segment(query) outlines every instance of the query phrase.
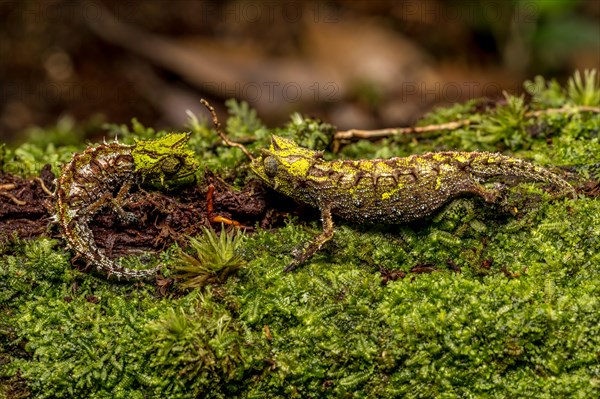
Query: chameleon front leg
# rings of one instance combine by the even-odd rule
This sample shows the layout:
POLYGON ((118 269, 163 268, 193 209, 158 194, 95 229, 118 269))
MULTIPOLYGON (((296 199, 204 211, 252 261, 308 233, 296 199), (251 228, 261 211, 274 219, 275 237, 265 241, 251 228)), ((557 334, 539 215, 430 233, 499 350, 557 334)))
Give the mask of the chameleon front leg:
POLYGON ((500 196, 505 186, 502 184, 498 184, 492 189, 486 187, 477 182, 473 181, 471 187, 465 191, 478 196, 484 199, 484 201, 491 204, 496 202, 500 196))
POLYGON ((308 245, 297 254, 296 253, 294 259, 284 270, 284 272, 289 272, 293 270, 309 259, 312 256, 319 250, 329 241, 333 238, 334 232, 334 228, 332 219, 331 208, 330 206, 321 206, 321 215, 323 228, 323 232, 312 240, 308 245))
POLYGON ((105 193, 93 202, 78 210, 77 214, 78 213, 82 219, 87 220, 91 220, 95 214, 112 201, 113 201, 112 193, 105 193))
POLYGON ((132 212, 128 212, 123 209, 121 204, 123 204, 125 195, 127 195, 131 189, 133 183, 127 182, 122 185, 117 194, 116 197, 112 198, 110 202, 122 222, 128 225, 137 222, 137 218, 132 212))
POLYGON ((118 215, 120 219, 126 223, 135 222, 137 219, 133 213, 124 210, 121 205, 124 201, 124 196, 128 193, 131 188, 132 183, 125 182, 115 197, 109 192, 105 193, 93 202, 85 207, 80 209, 78 213, 85 216, 86 219, 91 220, 96 213, 106 206, 111 205, 118 215))

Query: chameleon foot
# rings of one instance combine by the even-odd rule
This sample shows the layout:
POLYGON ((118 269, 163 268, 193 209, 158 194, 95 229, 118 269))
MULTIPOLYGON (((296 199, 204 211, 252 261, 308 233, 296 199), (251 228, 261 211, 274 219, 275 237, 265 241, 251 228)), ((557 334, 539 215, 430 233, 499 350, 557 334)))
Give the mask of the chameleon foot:
POLYGON ((489 189, 478 183, 475 183, 472 190, 470 192, 483 198, 485 202, 490 203, 495 203, 498 199, 507 185, 500 183, 496 183, 493 188, 489 189))
POLYGON ((139 218, 135 216, 135 214, 131 212, 122 211, 124 212, 120 213, 119 214, 119 219, 122 224, 126 226, 134 225, 135 224, 139 222, 139 218))
POLYGON ((284 268, 284 272, 289 272, 295 269, 310 258, 328 242, 333 238, 334 232, 331 211, 329 207, 323 207, 322 214, 323 232, 309 243, 303 250, 297 251, 293 251, 294 260, 284 268))
POLYGON ((113 199, 109 201, 116 213, 117 213, 119 221, 125 226, 136 224, 139 220, 134 213, 126 211, 123 208, 119 203, 117 199, 113 199))

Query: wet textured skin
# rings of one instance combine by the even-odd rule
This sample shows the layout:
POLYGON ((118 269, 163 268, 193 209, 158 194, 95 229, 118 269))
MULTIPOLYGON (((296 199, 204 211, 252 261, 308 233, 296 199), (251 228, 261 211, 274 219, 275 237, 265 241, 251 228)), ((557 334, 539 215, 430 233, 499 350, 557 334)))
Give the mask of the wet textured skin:
POLYGON ((160 267, 144 270, 128 269, 109 259, 103 251, 97 247, 89 224, 96 213, 106 206, 113 207, 123 222, 135 222, 135 216, 124 211, 121 205, 132 186, 139 184, 145 184, 158 187, 171 188, 194 180, 196 171, 199 166, 192 151, 187 149, 188 133, 180 134, 170 134, 155 140, 136 141, 135 145, 125 145, 117 142, 105 143, 75 154, 70 162, 63 166, 61 173, 57 180, 56 201, 56 213, 55 218, 69 247, 100 271, 119 278, 130 279, 142 279, 154 277, 160 267))
POLYGON ((522 160, 494 153, 478 152, 441 152, 380 160, 348 160, 326 161, 322 158, 322 153, 297 146, 293 141, 273 135, 270 148, 262 151, 261 156, 253 160, 252 169, 264 182, 275 190, 302 202, 320 208, 324 231, 302 250, 297 252, 294 259, 284 270, 290 271, 305 261, 334 236, 332 214, 357 223, 404 223, 427 216, 455 197, 470 194, 479 196, 489 203, 493 203, 499 195, 499 190, 486 188, 481 184, 491 180, 523 180, 547 182, 575 196, 574 188, 563 179, 541 167, 522 160))

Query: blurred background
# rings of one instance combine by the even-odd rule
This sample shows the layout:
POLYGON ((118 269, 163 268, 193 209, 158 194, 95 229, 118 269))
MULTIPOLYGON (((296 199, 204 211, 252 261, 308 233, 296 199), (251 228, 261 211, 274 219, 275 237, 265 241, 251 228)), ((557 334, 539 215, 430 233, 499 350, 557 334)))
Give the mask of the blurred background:
POLYGON ((292 110, 318 117, 343 129, 409 126, 431 108, 482 96, 496 101, 505 90, 511 93, 523 93, 522 82, 539 74, 565 82, 575 69, 600 68, 600 0, 525 0, 443 1, 439 0, 311 1, 240 0, 234 1, 0 0, 0 141, 18 142, 29 127, 69 123, 82 124, 85 137, 94 140, 102 137, 102 122, 127 123, 134 117, 147 126, 184 131, 188 108, 198 115, 207 115, 197 100, 207 98, 223 117, 223 100, 233 97, 249 102, 268 125, 275 126, 287 121, 292 110))

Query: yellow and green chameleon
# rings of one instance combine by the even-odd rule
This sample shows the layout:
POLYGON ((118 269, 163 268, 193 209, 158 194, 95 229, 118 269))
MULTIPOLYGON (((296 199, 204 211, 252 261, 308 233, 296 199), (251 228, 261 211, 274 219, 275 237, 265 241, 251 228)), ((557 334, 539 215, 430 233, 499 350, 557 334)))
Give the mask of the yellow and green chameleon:
MULTIPOLYGON (((491 204, 497 199, 502 186, 490 189, 481 184, 491 180, 509 183, 519 180, 546 182, 556 186, 562 193, 576 195, 573 187, 562 178, 541 167, 519 159, 494 153, 480 152, 436 152, 400 158, 365 160, 324 160, 321 152, 306 149, 285 138, 272 136, 270 148, 261 150, 261 155, 255 159, 241 144, 230 142, 221 129, 213 108, 205 101, 201 102, 210 109, 218 133, 227 144, 241 148, 251 160, 251 169, 265 184, 277 191, 320 210, 324 231, 296 254, 285 270, 290 271, 307 260, 334 236, 332 214, 357 223, 403 223, 427 216, 455 197, 475 194, 491 204)), ((108 274, 127 279, 152 278, 158 269, 134 270, 125 268, 108 258, 95 244, 93 235, 88 225, 97 211, 105 206, 111 206, 125 219, 130 217, 119 205, 132 185, 150 181, 168 187, 191 179, 199 166, 192 151, 186 147, 189 136, 185 134, 171 134, 157 140, 139 141, 133 146, 126 146, 118 143, 104 144, 74 155, 73 160, 64 167, 57 181, 56 216, 68 245, 89 262, 108 274)))
POLYGON ((101 144, 74 155, 71 161, 62 167, 62 171, 56 182, 57 187, 55 192, 56 208, 55 218, 69 247, 100 271, 121 279, 142 279, 154 277, 159 269, 134 270, 124 267, 112 260, 97 246, 89 225, 95 214, 105 207, 112 207, 124 222, 132 222, 136 220, 132 214, 124 211, 122 205, 126 196, 134 185, 145 184, 170 188, 193 181, 199 165, 195 158, 195 153, 187 148, 188 134, 170 134, 155 140, 138 141, 133 145, 126 145, 116 142, 101 144))

